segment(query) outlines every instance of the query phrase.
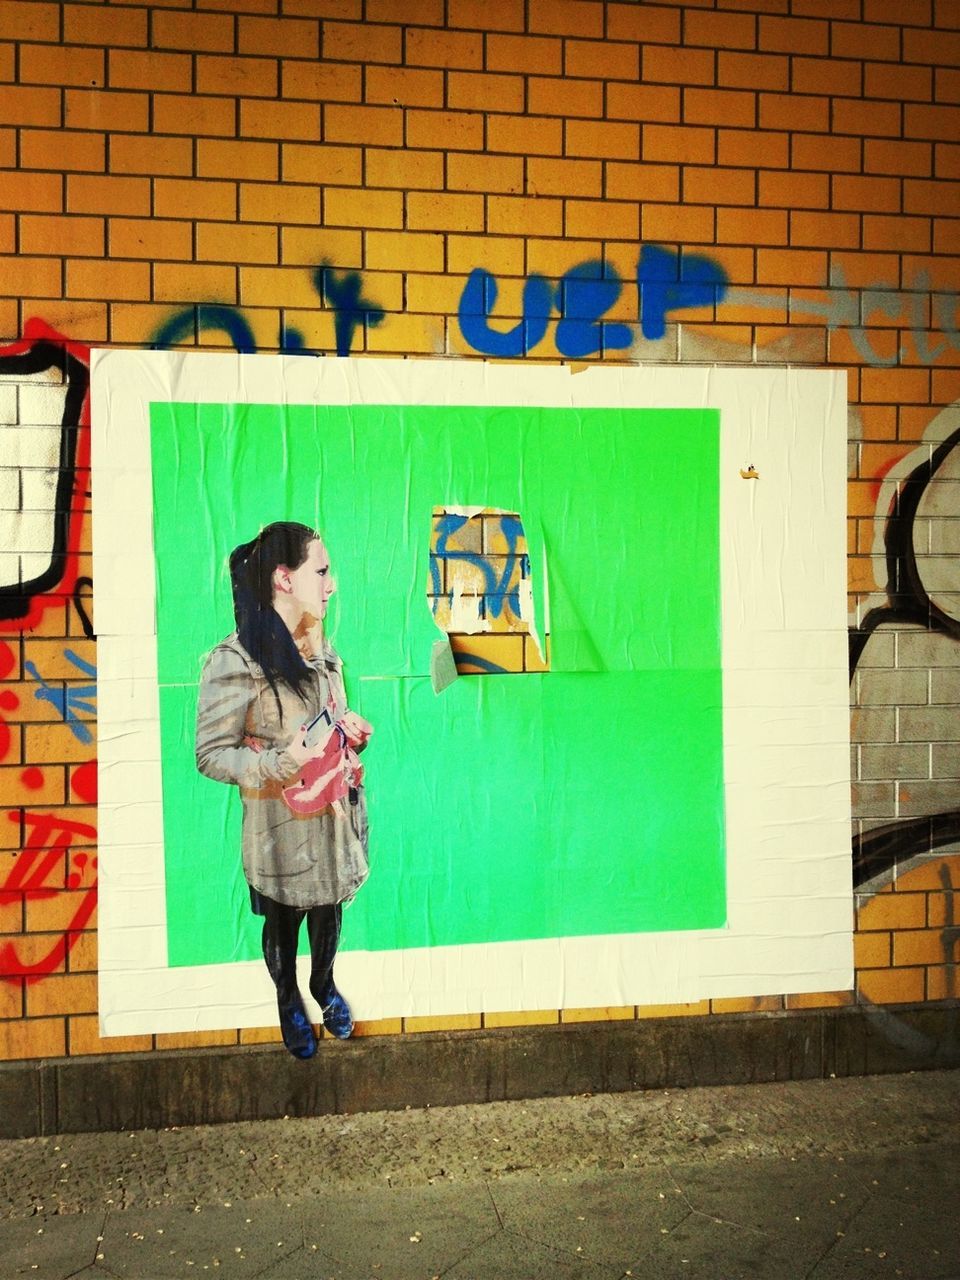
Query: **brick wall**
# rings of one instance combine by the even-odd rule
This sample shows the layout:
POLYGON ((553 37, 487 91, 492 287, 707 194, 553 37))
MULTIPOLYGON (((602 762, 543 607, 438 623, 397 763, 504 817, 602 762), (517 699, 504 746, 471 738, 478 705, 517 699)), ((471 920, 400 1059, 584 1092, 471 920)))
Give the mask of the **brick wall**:
MULTIPOLYGON (((486 1015, 486 1026, 871 1002, 890 1004, 955 997, 960 826, 960 505, 957 501, 960 374, 960 10, 954 0, 706 0, 656 4, 570 0, 155 0, 151 3, 0 0, 0 337, 0 603, 0 1057, 8 1059, 276 1039, 274 1030, 100 1041, 96 1031, 95 648, 91 624, 86 417, 66 392, 81 383, 85 348, 96 343, 524 359, 830 365, 848 370, 850 409, 850 604, 856 665, 852 685, 858 991, 708 1002, 681 1007, 486 1015), (76 362, 42 362, 51 339, 76 362), (45 554, 49 580, 28 588, 45 554)), ((365 1033, 481 1025, 468 1017, 364 1026, 365 1033)))

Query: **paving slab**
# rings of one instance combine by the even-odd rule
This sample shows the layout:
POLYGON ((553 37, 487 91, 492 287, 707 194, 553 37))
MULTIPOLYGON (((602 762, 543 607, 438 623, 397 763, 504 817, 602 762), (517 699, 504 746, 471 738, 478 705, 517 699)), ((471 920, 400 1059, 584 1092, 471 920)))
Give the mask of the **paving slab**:
POLYGON ((0 1273, 4 1278, 26 1276, 41 1280, 67 1280, 83 1269, 92 1268, 100 1248, 100 1237, 106 1213, 88 1215, 38 1216, 0 1223, 0 1273))

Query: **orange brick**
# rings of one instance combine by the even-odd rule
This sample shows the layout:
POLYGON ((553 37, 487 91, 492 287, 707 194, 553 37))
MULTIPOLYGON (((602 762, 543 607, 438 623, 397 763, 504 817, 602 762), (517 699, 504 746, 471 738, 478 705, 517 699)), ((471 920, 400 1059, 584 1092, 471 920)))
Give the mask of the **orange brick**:
POLYGON ((723 244, 752 244, 772 246, 787 244, 788 238, 787 213, 780 210, 760 210, 733 208, 718 208, 717 213, 717 241, 723 244))
MULTIPOLYGON (((253 179, 275 183, 279 177, 279 147, 276 143, 247 141, 228 141, 209 139, 200 139, 197 144, 197 176, 203 178, 220 178, 253 179)), ((191 147, 189 140, 183 139, 184 146, 191 147)))
POLYGON ((215 261, 231 263, 277 263, 279 258, 278 243, 278 228, 271 226, 247 225, 235 225, 220 223, 197 223, 197 256, 198 261, 215 261))
POLYGON ((863 369, 861 376, 861 395, 865 401, 881 403, 907 403, 922 404, 930 402, 930 375, 928 370, 923 368, 897 368, 893 369, 863 369))
POLYGON ((854 938, 854 964, 857 969, 872 969, 889 967, 891 962, 891 934, 887 932, 858 933, 854 938))
POLYGON ((52 3, 37 3, 27 6, 23 4, 23 0, 3 0, 0 4, 0 39, 27 41, 45 41, 60 42, 60 5, 52 3))
POLYGON ((311 267, 321 260, 333 261, 340 267, 360 267, 363 259, 363 237, 359 231, 349 230, 332 230, 324 228, 281 227, 281 261, 286 264, 303 264, 311 267))
POLYGON ((648 1018, 700 1016, 709 1014, 709 1000, 704 1000, 697 1002, 679 1003, 675 1004, 641 1005, 637 1007, 637 1018, 648 1018))
POLYGON ((139 216, 149 216, 151 212, 150 203, 150 181, 144 178, 132 177, 70 175, 67 186, 68 208, 71 212, 139 216))
POLYGON ((20 129, 20 164, 25 169, 38 169, 86 172, 103 172, 105 165, 105 139, 101 133, 72 132, 67 134, 59 130, 20 129))
MULTIPOLYGON (((323 18, 333 18, 345 20, 359 20, 362 16, 362 0, 284 0, 282 7, 283 12, 295 15, 323 18)), ((277 7, 275 2, 267 8, 275 13, 277 7)))
POLYGON ((110 171, 114 173, 189 176, 193 169, 193 141, 188 138, 168 138, 152 136, 147 147, 137 135, 113 135, 110 145, 110 171))
POLYGON ((529 0, 528 29, 533 33, 553 35, 588 36, 598 38, 604 36, 604 14, 602 8, 589 0, 529 0))
POLYGON ((489 35, 486 44, 486 70, 491 71, 515 72, 545 75, 559 75, 562 71, 562 40, 538 36, 489 35))
MULTIPOLYGON (((192 59, 190 55, 126 50, 109 50, 109 79, 111 88, 145 89, 154 92, 190 92, 192 85, 192 59)), ((89 79, 84 78, 83 84, 91 83, 89 79)))
POLYGON ((717 84, 723 87, 757 90, 784 91, 790 87, 789 70, 789 59, 781 55, 720 52, 718 61, 717 84))
POLYGON ((104 83, 104 51, 100 49, 80 48, 55 45, 38 45, 21 44, 19 52, 19 77, 22 84, 47 84, 61 86, 101 87, 104 83))
POLYGON ((834 58, 811 58, 797 57, 792 60, 792 90, 796 93, 806 93, 860 97, 862 93, 862 64, 858 61, 846 61, 834 58))
POLYGON ((180 261, 190 259, 192 252, 192 226, 190 222, 155 219, 138 219, 112 218, 109 222, 109 253, 112 258, 141 258, 146 260, 165 259, 180 261))
POLYGON ((483 67, 483 37, 478 33, 459 31, 439 31, 410 26, 406 31, 405 61, 407 65, 455 69, 471 69, 478 70, 483 67))
POLYGON ((357 143, 372 145, 401 146, 403 142, 403 111, 396 107, 381 107, 328 104, 324 107, 324 139, 328 142, 357 143))
POLYGON ((700 89, 687 87, 683 93, 683 119, 685 123, 751 128, 755 126, 757 116, 756 95, 752 93, 720 89, 700 89))
MULTIPOLYGON (((569 237, 584 238, 596 233, 598 226, 602 226, 604 238, 637 240, 640 235, 640 205, 636 202, 593 201, 567 200, 565 207, 564 233, 569 237)), ((644 218, 658 206, 644 205, 644 218)))
POLYGON ((957 195, 955 184, 942 181, 924 181, 907 179, 903 185, 903 208, 905 213, 926 213, 937 214, 948 217, 957 211, 957 195))
POLYGON ((404 1031, 408 1033, 415 1033, 437 1031, 450 1031, 479 1029, 481 1025, 481 1016, 477 1014, 457 1014, 455 1015, 441 1015, 408 1017, 404 1018, 404 1031))
POLYGON ((759 996, 751 997, 715 999, 710 1000, 711 1014, 749 1013, 754 1012, 776 1012, 783 1009, 783 996, 759 996))
MULTIPOLYGON (((602 194, 602 162, 591 160, 565 160, 530 157, 527 163, 528 193, 532 195, 544 195, 598 197, 602 194)), ((485 157, 477 163, 481 170, 490 161, 485 157)), ((509 163, 523 166, 520 159, 509 163)))
POLYGON ((945 885, 960 887, 960 862, 956 854, 943 857, 928 859, 901 875, 896 884, 897 897, 923 891, 943 892, 945 885))
MULTIPOLYGON (((357 65, 316 61, 292 61, 288 59, 281 64, 282 88, 281 96, 287 99, 303 99, 328 102, 360 102, 362 95, 361 68, 357 65)), ((382 72, 383 68, 370 67, 370 71, 382 72)), ((368 91, 368 101, 380 100, 371 98, 368 91)), ((398 74, 398 69, 393 69, 393 74, 398 74)), ((391 97, 382 101, 393 101, 391 97)))
POLYGON ((857 975, 857 989, 859 997, 879 1005, 917 1002, 924 999, 924 968, 904 968, 902 969, 881 969, 860 971, 857 975))
MULTIPOLYGON (((444 107, 444 74, 441 70, 371 65, 365 69, 364 101, 370 104, 387 104, 408 107, 444 107)), ((450 76, 451 92, 450 106, 458 107, 472 104, 453 100, 452 90, 454 83, 472 82, 476 77, 454 73, 450 76)), ((359 78, 359 66, 356 70, 359 78)))
POLYGON ((386 322, 379 328, 367 327, 364 342, 365 350, 371 353, 386 353, 401 356, 413 354, 432 355, 443 349, 445 343, 442 319, 404 314, 388 315, 386 322))
POLYGON ((570 1024, 590 1022, 605 1022, 627 1020, 634 1020, 638 1013, 634 1006, 622 1006, 608 1007, 581 1008, 577 1009, 572 1008, 560 1010, 560 1021, 564 1024, 570 1024))
MULTIPOLYGON (((239 1035, 239 1042, 242 1045, 248 1044, 283 1043, 279 1027, 271 1027, 269 1028, 241 1028, 239 1035)), ((356 1036, 357 1032, 355 1023, 353 1035, 356 1036)))
MULTIPOLYGON (((484 196, 479 194, 461 194, 410 192, 406 196, 407 226, 412 230, 438 230, 468 232, 484 230, 484 196)), ((399 225, 391 223, 383 225, 399 225)))
POLYGON ((760 123, 763 128, 772 129, 801 130, 810 132, 830 130, 830 100, 825 97, 790 94, 762 94, 760 98, 760 123))
POLYGON ((829 50, 829 23, 820 20, 769 16, 761 16, 759 20, 759 46, 762 50, 794 54, 827 54, 829 50))
POLYGON ((833 106, 833 133, 857 134, 877 136, 899 137, 901 132, 901 116, 902 108, 899 103, 870 100, 837 99, 833 106))
MULTIPOLYGON (((935 75, 935 91, 932 96, 940 103, 955 103, 960 102, 960 69, 937 67, 935 75)), ((898 68, 885 67, 880 69, 892 73, 899 71, 908 71, 912 73, 929 72, 932 68, 906 68, 901 64, 898 68)), ((909 95, 920 99, 929 100, 931 94, 912 93, 909 95)), ((890 91, 887 95, 879 94, 876 96, 900 96, 890 91)), ((907 82, 908 87, 914 83, 909 76, 907 82)))
MULTIPOLYGON (((93 754, 93 748, 77 739, 69 725, 63 723, 26 726, 24 730, 24 744, 25 758, 30 761, 64 762, 85 760, 93 754)), ((134 280, 143 278, 141 264, 106 263, 101 260, 71 260, 67 261, 67 292, 70 297, 105 297, 103 280, 94 288, 95 269, 110 268, 109 278, 116 281, 120 289, 132 289, 134 280)), ((117 292, 115 296, 119 297, 131 295, 117 292)), ((34 284, 33 293, 38 292, 34 284)))
MULTIPOLYGON (((912 66, 899 62, 895 65, 886 65, 882 63, 867 63, 864 68, 864 92, 868 98, 888 98, 906 101, 931 101, 933 85, 932 67, 912 66)), ((945 100, 939 93, 937 99, 945 100)))
POLYGON ((443 237, 439 235, 410 232, 368 231, 365 236, 365 264, 369 270, 385 269, 407 271, 437 272, 443 270, 443 237))
POLYGON ((497 6, 492 6, 484 0, 448 0, 448 24, 452 27, 460 27, 494 31, 523 31, 525 23, 525 7, 522 0, 498 0, 497 6))
POLYGON ((600 117, 603 113, 603 85, 601 81, 581 80, 570 81, 560 77, 554 78, 530 77, 528 81, 528 108, 533 114, 578 117, 600 117))
POLYGON ((0 1022, 0 1059, 9 1061, 14 1060, 59 1057, 64 1056, 66 1049, 65 1024, 62 1018, 34 1019, 0 1022))
POLYGON ((935 173, 938 178, 946 178, 955 179, 960 178, 960 146, 949 144, 937 144, 935 148, 935 173))
POLYGON ((956 962, 949 965, 932 966, 927 968, 926 1000, 934 1000, 955 999, 960 989, 960 983, 956 962))
MULTIPOLYGON (((58 765, 47 766, 42 769, 42 783, 40 787, 28 786, 23 780, 24 766, 9 764, 0 768, 0 803, 6 808, 14 806, 34 807, 39 805, 46 806, 62 804, 65 798, 65 780, 64 769, 58 765)), ((4 817, 3 826, 4 834, 9 834, 10 829, 4 817)))
POLYGON ((612 82, 618 80, 635 81, 639 80, 639 46, 635 43, 617 43, 612 40, 594 41, 567 39, 564 45, 564 74, 569 77, 594 77, 612 82))
POLYGON ((196 60, 197 90, 200 95, 216 94, 250 98, 276 98, 278 86, 278 65, 276 60, 267 58, 208 55, 199 55, 196 60))
MULTIPOLYGON (((640 155, 640 126, 636 124, 605 121, 586 121, 570 120, 565 124, 565 152, 568 156, 630 160, 638 159, 640 155)), ((675 126, 652 126, 644 126, 644 159, 669 160, 676 157, 665 153, 669 150, 664 141, 666 134, 677 135, 690 133, 675 126), (647 129, 653 130, 653 142, 649 145, 652 153, 648 155, 647 129)), ((695 146, 693 139, 687 137, 687 145, 695 146)))
POLYGON ((278 17, 239 16, 238 21, 238 49, 241 54, 250 53, 270 55, 281 57, 318 58, 320 46, 320 23, 316 20, 286 16, 278 17))
POLYGON ((862 165, 862 141, 855 137, 832 137, 829 146, 825 146, 822 135, 797 133, 792 136, 792 164, 794 169, 860 173, 862 165))
POLYGON ((960 397, 960 373, 956 370, 949 370, 945 371, 934 371, 932 379, 931 397, 933 397, 932 403, 947 404, 960 397))
MULTIPOLYGON (((707 167, 686 166, 683 171, 683 202, 725 205, 748 205, 752 207, 756 204, 757 176, 753 169, 726 169, 707 167)), ((727 238, 718 230, 718 238, 722 241, 727 238)))
POLYGON ((719 129, 717 137, 717 157, 720 165, 733 167, 786 168, 790 165, 789 135, 785 132, 736 129, 719 129))
POLYGON ((70 1056, 108 1053, 113 1054, 152 1050, 152 1037, 148 1035, 138 1036, 113 1036, 101 1038, 99 1034, 98 1017, 94 1015, 76 1015, 68 1018, 69 1049, 70 1056))
POLYGON ((679 168, 675 166, 617 162, 607 162, 605 166, 606 174, 606 195, 613 199, 648 199, 665 203, 677 202, 680 197, 679 168))
POLYGON ((960 252, 960 219, 945 219, 939 218, 934 221, 934 229, 932 249, 936 254, 947 254, 954 256, 960 252))
POLYGON ((65 93, 64 123, 68 129, 89 130, 114 130, 122 132, 146 132, 149 127, 149 98, 146 94, 97 90, 67 89, 65 93))
MULTIPOLYGON (((90 900, 89 890, 65 890, 46 898, 26 898, 26 935, 22 941, 36 940, 45 956, 56 940, 55 936, 43 937, 44 932, 51 935, 61 934, 75 924, 79 913, 90 900)), ((86 927, 93 930, 96 926, 96 910, 88 920, 86 927)))
POLYGON ((658 205, 645 202, 643 206, 641 237, 644 241, 666 241, 688 243, 704 243, 713 244, 715 240, 715 213, 712 207, 676 205, 658 205))
POLYGON ((860 0, 794 0, 790 10, 795 16, 806 17, 816 17, 838 19, 845 18, 858 19, 861 15, 861 7, 860 0))
POLYGON ((870 173, 925 177, 931 173, 932 149, 930 143, 866 139, 864 145, 864 171, 870 173))
POLYGON ((238 1039, 238 1031, 230 1031, 164 1033, 155 1035, 156 1050, 178 1050, 198 1048, 232 1046, 236 1044, 238 1039))
POLYGON ((153 298, 159 302, 189 302, 199 300, 207 300, 233 304, 237 299, 236 267, 227 265, 180 263, 176 264, 155 264, 153 271, 153 298))
POLYGON ((915 252, 929 252, 931 248, 931 219, 916 217, 882 216, 865 215, 863 221, 863 248, 870 250, 891 250, 915 252))
MULTIPOLYGON (((406 112, 406 145, 415 149, 431 149, 479 151, 483 149, 484 118, 482 114, 462 111, 432 111, 413 109, 406 112)), ((493 131, 495 122, 505 117, 490 116, 489 126, 493 131)), ((499 147, 491 142, 490 150, 506 150, 511 148, 499 147)))
POLYGON ((948 935, 945 941, 943 929, 931 928, 927 929, 901 931, 893 934, 893 962, 896 967, 903 967, 922 964, 956 963, 955 948, 948 935))
MULTIPOLYGON (((241 183, 240 188, 240 217, 243 222, 255 222, 317 225, 320 221, 321 199, 320 187, 313 185, 295 185, 291 183, 241 183)), ((358 196, 353 191, 352 197, 355 202, 358 196)))
POLYGON ((0 277, 0 289, 5 294, 11 296, 28 294, 40 298, 50 297, 58 298, 62 295, 61 266, 59 259, 19 255, 5 262, 0 277))
POLYGON ((147 12, 146 8, 124 10, 97 8, 93 6, 67 3, 63 8, 63 42, 68 45, 76 44, 144 47, 147 42, 147 12))
POLYGON ((680 29, 681 11, 677 7, 649 4, 637 5, 633 3, 610 3, 607 7, 607 36, 614 40, 631 40, 646 43, 678 44, 681 34, 680 29))
POLYGON ((323 28, 323 57, 330 59, 363 63, 400 63, 402 29, 395 25, 364 23, 343 23, 326 21, 323 28))
POLYGON ((327 188, 323 192, 323 222, 333 226, 384 228, 400 228, 403 224, 403 195, 400 191, 365 189, 361 198, 354 189, 327 188))
POLYGON ((778 285, 789 286, 810 285, 819 286, 824 284, 827 278, 827 254, 823 252, 797 250, 760 248, 757 252, 757 283, 763 285, 778 285))
MULTIPOLYGON (((523 112, 525 103, 524 78, 514 75, 483 73, 451 72, 447 79, 447 105, 452 108, 467 110, 486 110, 494 103, 501 112, 523 112)), ((432 105, 442 105, 443 93, 441 85, 439 102, 432 105)), ((425 102, 418 105, 431 105, 425 102)))
POLYGON ((7 125, 59 126, 61 117, 60 102, 60 91, 56 89, 32 88, 15 85, 4 84, 0 86, 0 118, 7 125))
POLYGON ((711 129, 688 126, 677 126, 646 124, 643 128, 643 157, 645 161, 661 161, 685 164, 698 164, 713 163, 715 156, 715 132, 711 129))
POLYGON ((522 155, 559 155, 563 148, 563 123, 557 119, 527 117, 522 119, 522 130, 518 116, 489 115, 487 122, 488 151, 515 153, 522 155))
POLYGON ((232 97, 209 97, 172 95, 164 94, 155 96, 153 102, 154 128, 158 133, 185 134, 192 136, 234 136, 237 128, 237 105, 232 97))
POLYGON ((860 246, 860 216, 852 213, 831 213, 804 211, 795 211, 790 214, 790 244, 795 247, 856 248, 860 246))
MULTIPOLYGON (((903 32, 903 61, 908 63, 917 62, 938 65, 945 63, 960 64, 960 34, 955 35, 949 34, 942 30, 905 30, 903 32)), ((953 14, 953 25, 956 26, 956 15, 953 14)), ((901 20, 898 15, 890 15, 901 20)))
POLYGON ((835 175, 831 180, 833 208, 838 210, 877 211, 897 211, 900 206, 900 183, 897 178, 863 177, 847 175, 835 175))
MULTIPOLYGON (((321 183, 328 182, 337 185, 356 185, 362 182, 362 160, 363 154, 359 148, 333 145, 286 143, 281 148, 282 166, 282 177, 285 182, 321 183)), ((403 155, 402 151, 390 154, 403 155)))
POLYGON ((563 203, 559 200, 548 198, 536 198, 493 195, 488 198, 488 231, 494 234, 547 235, 561 235, 563 231, 563 203))
POLYGON ((853 993, 848 991, 839 992, 789 994, 784 998, 787 1010, 838 1007, 844 1007, 853 1004, 853 993))
MULTIPOLYGON (((316 141, 320 136, 320 104, 294 102, 247 100, 240 100, 240 133, 243 137, 316 141)), ((355 107, 340 108, 332 106, 326 110, 375 110, 355 107)))
POLYGON ((727 49, 752 50, 756 48, 757 40, 756 18, 751 14, 700 12, 689 11, 685 16, 684 38, 686 45, 704 45, 727 49))
POLYGON ((319 307, 319 300, 311 272, 283 267, 267 267, 245 266, 240 268, 240 304, 246 307, 286 306, 293 307, 319 307))
POLYGON ((960 106, 947 106, 907 104, 904 108, 904 135, 909 138, 927 138, 935 141, 954 140, 960 133, 960 106))
POLYGON ((23 1018, 23 996, 24 984, 22 980, 6 981, 0 982, 0 1019, 23 1018))
POLYGON ((443 275, 420 275, 407 273, 404 277, 405 286, 404 299, 404 308, 408 313, 429 315, 448 314, 456 314, 461 296, 466 283, 466 277, 447 273, 443 275))
MULTIPOLYGON (((449 190, 462 190, 483 193, 521 193, 524 187, 524 159, 519 157, 486 154, 482 155, 450 152, 446 158, 446 185, 449 190)), ((548 161, 532 156, 527 162, 529 174, 533 172, 532 166, 543 166, 552 167, 564 163, 554 159, 548 161)), ((407 158, 419 153, 404 152, 391 154, 407 158)), ((421 185, 409 179, 405 185, 414 186, 421 185)), ((370 164, 370 151, 367 155, 368 173, 370 164)), ((440 158, 440 153, 422 153, 430 156, 436 155, 440 158)), ((398 169, 398 179, 401 175, 402 164, 398 169)), ((558 194, 543 190, 543 194, 558 194)))
POLYGON ((233 52, 235 39, 235 21, 232 15, 226 14, 181 12, 165 13, 161 11, 152 14, 152 46, 158 49, 170 49, 196 53, 207 52, 233 52))
POLYGON ((622 119, 665 123, 680 122, 681 90, 669 86, 613 83, 607 86, 607 105, 606 118, 611 120, 622 119))
POLYGON ((645 45, 643 49, 643 82, 648 83, 655 82, 710 86, 715 83, 716 55, 713 51, 664 46, 645 45))
POLYGON ((155 182, 155 216, 168 217, 235 220, 237 203, 237 188, 234 182, 169 178, 158 178, 155 182))
MULTIPOLYGON (((499 278, 518 277, 523 274, 525 247, 522 238, 450 235, 447 239, 447 268, 450 272, 468 274, 476 265, 484 268, 499 278)), ((441 237, 437 237, 439 266, 425 269, 443 270, 443 246, 441 237)))
POLYGON ((104 252, 104 223, 102 218, 75 216, 46 216, 25 214, 20 217, 20 252, 26 254, 54 254, 76 256, 90 255, 102 257, 104 252))
POLYGON ((559 1013, 555 1010, 542 1010, 540 1011, 528 1011, 485 1013, 483 1017, 483 1026, 488 1029, 518 1026, 556 1025, 559 1021, 559 1013))
POLYGON ((39 982, 28 984, 26 993, 27 1017, 41 1017, 58 1014, 91 1013, 97 1010, 97 974, 67 974, 63 975, 52 975, 39 982))
MULTIPOLYGON (((416 7, 416 11, 411 17, 418 26, 444 26, 444 0, 420 0, 416 7)), ((366 0, 364 15, 367 22, 392 21, 397 18, 396 0, 366 0)))
POLYGON ((831 53, 842 58, 858 58, 867 53, 870 60, 900 62, 900 30, 898 26, 853 22, 833 22, 831 29, 831 53))

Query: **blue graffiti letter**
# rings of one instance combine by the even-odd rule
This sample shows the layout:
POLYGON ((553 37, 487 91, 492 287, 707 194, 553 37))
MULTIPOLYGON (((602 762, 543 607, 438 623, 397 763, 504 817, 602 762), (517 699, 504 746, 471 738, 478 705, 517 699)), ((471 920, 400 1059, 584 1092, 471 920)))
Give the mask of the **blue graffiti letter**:
POLYGON ((251 328, 239 310, 233 306, 220 304, 199 304, 195 307, 188 306, 175 313, 154 335, 151 346, 161 348, 181 344, 186 341, 194 341, 194 335, 206 331, 224 331, 234 348, 241 353, 251 353, 256 351, 256 345, 251 328))
POLYGON ((475 268, 469 276, 460 299, 458 316, 461 331, 466 341, 476 350, 487 355, 506 357, 521 356, 537 345, 545 335, 553 300, 553 292, 548 282, 540 275, 531 275, 525 283, 523 293, 523 319, 506 333, 489 327, 488 319, 496 301, 498 290, 495 278, 482 268, 475 268))
POLYGON ((360 273, 355 271, 338 273, 322 262, 314 271, 313 282, 318 293, 334 311, 336 353, 339 357, 349 355, 356 329, 366 323, 372 327, 380 326, 386 313, 376 303, 362 296, 363 281, 360 273))
POLYGON ((556 332, 556 345, 562 356, 580 358, 609 349, 630 347, 634 338, 629 326, 615 323, 599 324, 599 320, 616 301, 621 291, 621 279, 615 268, 597 261, 589 261, 571 269, 562 278, 558 291, 558 303, 561 315, 556 332))
POLYGON ((647 340, 664 337, 666 314, 680 309, 720 303, 726 293, 727 277, 721 266, 704 255, 684 254, 681 264, 679 253, 657 246, 645 245, 642 249, 637 271, 642 334, 647 340))

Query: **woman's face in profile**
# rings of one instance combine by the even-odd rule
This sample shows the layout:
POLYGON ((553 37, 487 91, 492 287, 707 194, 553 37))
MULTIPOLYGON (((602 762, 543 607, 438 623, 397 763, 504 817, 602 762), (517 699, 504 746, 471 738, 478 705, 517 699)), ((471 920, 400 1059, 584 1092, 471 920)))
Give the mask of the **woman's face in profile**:
POLYGON ((303 610, 304 614, 310 614, 320 622, 324 619, 330 598, 337 587, 331 573, 329 556, 321 539, 313 539, 308 543, 306 558, 298 568, 288 571, 292 598, 303 610))

